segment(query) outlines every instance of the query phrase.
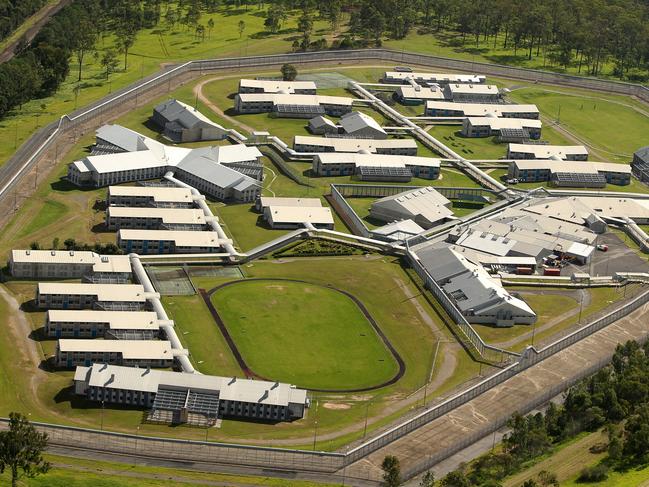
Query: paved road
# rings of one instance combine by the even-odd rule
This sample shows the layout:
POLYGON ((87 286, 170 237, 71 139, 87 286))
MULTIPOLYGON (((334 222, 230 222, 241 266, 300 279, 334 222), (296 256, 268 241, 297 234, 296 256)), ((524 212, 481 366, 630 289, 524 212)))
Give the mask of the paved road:
POLYGON ((29 44, 38 33, 42 27, 46 24, 48 20, 65 6, 73 0, 59 0, 57 3, 44 6, 40 11, 34 14, 34 16, 40 16, 39 20, 36 22, 22 35, 14 41, 8 44, 0 53, 0 63, 4 63, 14 57, 16 47, 24 38, 29 44))

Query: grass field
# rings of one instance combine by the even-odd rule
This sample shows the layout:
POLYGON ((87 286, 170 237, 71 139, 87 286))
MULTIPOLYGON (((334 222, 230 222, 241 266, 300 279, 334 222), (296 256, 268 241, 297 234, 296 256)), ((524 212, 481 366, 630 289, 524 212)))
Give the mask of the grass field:
MULTIPOLYGON (((589 96, 570 93, 560 88, 548 89, 528 87, 514 90, 509 97, 520 103, 535 103, 544 116, 555 121, 559 120, 561 125, 571 132, 577 135, 589 146, 613 162, 629 163, 633 152, 649 142, 649 114, 646 108, 644 112, 639 111, 634 105, 594 94, 589 96)), ((593 156, 590 160, 597 160, 593 156)))
POLYGON ((242 281, 218 291, 211 297, 244 359, 253 371, 268 379, 291 383, 307 389, 354 389, 374 386, 392 378, 397 371, 397 364, 370 324, 350 298, 327 287, 287 281, 242 281))

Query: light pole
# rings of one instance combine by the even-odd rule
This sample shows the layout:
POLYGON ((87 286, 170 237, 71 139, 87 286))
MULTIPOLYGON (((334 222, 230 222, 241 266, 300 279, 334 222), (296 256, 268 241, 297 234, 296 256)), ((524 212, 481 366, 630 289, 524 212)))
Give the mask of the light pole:
POLYGON ((137 466, 137 459, 138 447, 138 443, 140 427, 138 426, 137 425, 136 432, 135 447, 134 462, 134 466, 137 466))
POLYGON ((316 419, 314 422, 314 430, 313 447, 313 451, 315 451, 317 438, 317 429, 318 423, 316 419))
POLYGON ((368 415, 370 402, 368 401, 366 404, 366 412, 364 424, 363 439, 366 437, 367 428, 368 420, 368 415))
POLYGON ((438 354, 441 339, 440 341, 439 338, 436 345, 435 352, 433 358, 429 375, 427 378, 424 389, 423 407, 425 408, 426 404, 427 396, 427 388, 429 383, 432 379, 432 378, 434 371, 436 361, 438 354))
POLYGON ((101 402, 101 417, 100 430, 103 431, 104 415, 104 407, 105 403, 103 399, 101 402))

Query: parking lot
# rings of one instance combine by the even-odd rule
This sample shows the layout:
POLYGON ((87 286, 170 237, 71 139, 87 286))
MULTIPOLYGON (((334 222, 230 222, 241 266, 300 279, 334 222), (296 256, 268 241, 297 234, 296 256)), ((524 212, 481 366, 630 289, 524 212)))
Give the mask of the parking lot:
POLYGON ((635 251, 628 247, 624 240, 614 233, 608 232, 598 236, 596 244, 608 244, 608 251, 604 252, 596 249, 590 264, 581 266, 570 264, 567 269, 568 273, 579 272, 586 272, 594 276, 612 275, 616 272, 649 272, 649 256, 642 258, 635 251))

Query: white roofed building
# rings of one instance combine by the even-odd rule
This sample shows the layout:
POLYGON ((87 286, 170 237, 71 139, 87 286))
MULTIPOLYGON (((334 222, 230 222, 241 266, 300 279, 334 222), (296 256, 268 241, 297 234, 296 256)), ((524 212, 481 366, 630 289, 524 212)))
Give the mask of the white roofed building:
POLYGON ((519 118, 538 119, 540 114, 536 105, 528 104, 489 104, 452 102, 431 100, 426 103, 425 116, 436 117, 482 117, 491 116, 509 118, 519 118))
POLYGON ((366 152, 380 154, 405 155, 416 156, 418 148, 416 141, 410 138, 398 139, 364 139, 325 137, 302 136, 294 136, 294 150, 298 152, 308 153, 331 152, 366 152))
POLYGON ((109 206, 106 211, 106 225, 109 230, 132 229, 188 230, 199 231, 205 229, 207 224, 206 218, 202 210, 196 209, 162 208, 128 207, 118 206, 109 206))
POLYGON ((333 116, 340 116, 352 110, 352 98, 348 97, 275 93, 240 93, 235 96, 235 110, 240 114, 253 113, 273 113, 278 117, 301 118, 309 118, 325 114, 333 116))
POLYGON ((260 182, 263 176, 263 166, 260 160, 262 155, 256 147, 249 147, 242 144, 191 149, 164 145, 154 140, 119 126, 104 126, 97 131, 97 145, 100 155, 92 155, 68 165, 68 180, 74 184, 81 186, 99 187, 144 180, 160 178, 170 171, 175 173, 179 179, 193 186, 203 193, 221 200, 254 201, 260 192, 260 182))
POLYGON ((276 422, 302 419, 309 404, 306 391, 285 383, 252 380, 233 377, 223 377, 130 367, 96 363, 92 365, 77 367, 74 377, 74 392, 91 401, 135 406, 150 410, 149 417, 159 421, 213 425, 217 418, 241 418, 276 422))
POLYGON ((408 84, 413 81, 418 84, 438 84, 443 85, 451 83, 467 83, 478 84, 486 82, 486 77, 482 75, 472 74, 440 73, 417 72, 399 71, 388 71, 383 74, 382 82, 390 84, 408 84))
POLYGON ((66 368, 72 368, 78 366, 89 366, 95 363, 122 365, 136 367, 169 367, 173 365, 175 356, 188 354, 187 350, 172 349, 170 341, 152 340, 99 340, 77 339, 58 339, 55 357, 55 363, 57 367, 66 368))
POLYGON ((107 197, 107 206, 114 206, 141 207, 166 208, 194 208, 194 202, 197 197, 193 195, 190 189, 176 187, 134 186, 118 185, 120 186, 109 186, 107 197))
POLYGON ((77 338, 99 338, 154 340, 159 337, 160 325, 165 324, 173 324, 173 322, 165 322, 158 320, 156 312, 144 311, 109 311, 87 310, 48 310, 45 325, 45 336, 52 338, 70 337, 77 338))
POLYGON ((432 187, 424 187, 402 192, 395 195, 382 198, 372 203, 370 210, 370 217, 389 223, 401 220, 412 220, 422 228, 427 229, 454 218, 451 208, 452 203, 432 187))
POLYGON ((261 196, 256 202, 255 206, 257 211, 261 211, 270 206, 283 206, 306 207, 321 207, 323 202, 318 198, 302 198, 280 197, 275 197, 261 196))
POLYGON ((484 103, 498 103, 501 99, 500 91, 496 85, 478 84, 462 84, 452 83, 444 86, 444 95, 446 99, 455 102, 484 103))
POLYGON ((575 146, 565 146, 534 144, 517 144, 511 143, 508 147, 507 159, 552 159, 574 161, 584 161, 588 159, 588 151, 586 147, 581 145, 575 146))
POLYGON ((562 187, 588 187, 603 188, 606 184, 627 185, 631 182, 632 169, 630 165, 626 164, 579 161, 568 161, 551 159, 547 160, 540 160, 520 159, 509 162, 508 177, 517 179, 522 182, 542 182, 549 181, 552 185, 562 187))
POLYGON ((102 255, 89 251, 61 250, 28 250, 12 250, 9 262, 9 268, 12 276, 19 278, 42 279, 65 279, 72 278, 101 279, 107 282, 125 282, 131 277, 131 266, 129 257, 122 255, 102 255))
POLYGON ((538 119, 497 117, 493 116, 488 116, 484 117, 468 117, 463 120, 462 135, 466 137, 482 137, 499 136, 503 139, 519 133, 518 138, 525 139, 539 139, 541 135, 542 122, 538 119))
POLYGON ((121 229, 118 233, 118 245, 124 252, 129 253, 133 252, 144 255, 151 254, 170 254, 215 253, 222 252, 224 243, 231 243, 231 240, 219 238, 218 233, 213 231, 169 230, 155 230, 121 229))
POLYGON ((64 283, 56 282, 46 283, 40 282, 37 287, 36 303, 39 308, 44 309, 93 309, 111 311, 142 311, 148 307, 147 299, 160 296, 156 293, 147 293, 141 284, 97 284, 75 283, 64 283))
POLYGON ((334 220, 330 207, 296 206, 283 206, 271 205, 264 208, 263 213, 265 219, 272 229, 282 229, 301 228, 308 224, 312 225, 317 228, 321 228, 333 230, 334 226, 334 220))
POLYGON ((433 100, 445 100, 446 98, 444 91, 440 87, 436 86, 429 87, 417 85, 404 85, 398 87, 395 91, 395 96, 397 100, 403 104, 410 105, 416 105, 433 100))
POLYGON ((313 172, 319 176, 357 175, 360 180, 375 181, 409 182, 413 176, 428 179, 437 179, 440 173, 441 161, 434 158, 413 156, 357 153, 329 153, 317 153, 313 160, 313 172))
POLYGON ((238 93, 278 93, 315 95, 317 87, 314 81, 292 81, 274 80, 252 79, 240 79, 238 89, 238 93))

